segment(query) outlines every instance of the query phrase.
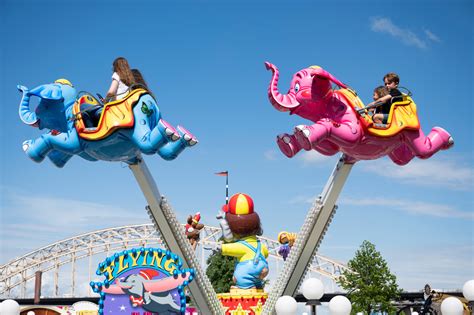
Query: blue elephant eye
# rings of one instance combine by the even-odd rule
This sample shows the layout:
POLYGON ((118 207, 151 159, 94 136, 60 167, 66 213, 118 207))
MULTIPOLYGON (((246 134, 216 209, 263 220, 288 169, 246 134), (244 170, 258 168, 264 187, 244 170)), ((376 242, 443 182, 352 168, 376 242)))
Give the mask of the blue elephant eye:
POLYGON ((294 87, 294 91, 297 92, 299 91, 300 87, 299 83, 296 83, 294 87))

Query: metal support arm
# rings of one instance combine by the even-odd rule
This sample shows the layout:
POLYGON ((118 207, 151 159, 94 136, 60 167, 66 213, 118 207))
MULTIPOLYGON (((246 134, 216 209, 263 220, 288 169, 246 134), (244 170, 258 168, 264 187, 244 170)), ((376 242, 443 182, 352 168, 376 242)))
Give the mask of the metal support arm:
POLYGON ((161 196, 156 184, 144 161, 141 158, 137 163, 129 166, 133 173, 148 203, 147 209, 151 219, 154 223, 156 228, 160 231, 162 238, 168 249, 181 257, 184 263, 184 267, 195 269, 195 279, 189 285, 189 289, 194 302, 202 314, 213 314, 217 315, 224 314, 222 307, 210 282, 196 258, 194 251, 189 242, 185 237, 182 227, 177 220, 175 215, 165 198, 161 196))
POLYGON ((312 260, 331 221, 337 207, 335 204, 352 168, 353 164, 345 163, 345 157, 343 154, 337 163, 320 196, 314 202, 306 217, 305 221, 291 250, 288 258, 264 306, 263 314, 272 314, 277 300, 280 296, 286 295, 294 296, 306 274, 308 267, 312 260))

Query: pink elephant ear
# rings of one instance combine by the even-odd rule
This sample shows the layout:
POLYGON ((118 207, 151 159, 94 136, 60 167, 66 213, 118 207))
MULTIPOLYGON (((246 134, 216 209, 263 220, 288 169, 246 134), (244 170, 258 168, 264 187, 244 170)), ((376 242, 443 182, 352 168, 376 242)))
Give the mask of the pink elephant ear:
POLYGON ((166 292, 174 289, 183 284, 184 281, 189 280, 189 278, 191 274, 190 272, 186 272, 184 278, 180 273, 176 279, 172 276, 166 278, 144 281, 143 283, 145 290, 146 291, 154 293, 157 292, 166 292))
POLYGON ((107 288, 104 287, 102 290, 102 292, 109 294, 125 294, 125 293, 118 285, 114 284, 112 285, 111 285, 107 288))
POLYGON ((318 76, 318 77, 327 79, 331 81, 335 84, 343 88, 347 88, 347 85, 343 83, 331 74, 325 70, 318 66, 313 66, 309 67, 312 76, 313 75, 318 76))

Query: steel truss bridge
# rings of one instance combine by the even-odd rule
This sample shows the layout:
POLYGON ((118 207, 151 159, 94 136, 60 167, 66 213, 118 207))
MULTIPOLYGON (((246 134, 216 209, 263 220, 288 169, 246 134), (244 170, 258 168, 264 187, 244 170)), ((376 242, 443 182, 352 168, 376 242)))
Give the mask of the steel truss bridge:
MULTIPOLYGON (((0 266, 0 298, 33 298, 34 291, 35 273, 40 270, 43 274, 43 284, 42 295, 49 298, 72 297, 91 297, 96 295, 89 289, 89 282, 95 280, 102 280, 95 273, 98 263, 116 252, 137 247, 164 247, 162 237, 153 224, 142 224, 104 229, 80 235, 54 243, 34 251, 0 266)), ((334 292, 337 287, 335 281, 348 266, 327 257, 316 254, 308 268, 308 276, 320 278, 325 285, 326 290, 334 292)), ((207 226, 201 232, 201 239, 196 251, 196 256, 205 270, 207 258, 215 247, 220 236, 220 228, 207 226)), ((284 261, 277 253, 280 244, 276 241, 265 237, 259 237, 269 250, 270 276, 269 289, 277 278, 279 273, 283 270, 284 261)))

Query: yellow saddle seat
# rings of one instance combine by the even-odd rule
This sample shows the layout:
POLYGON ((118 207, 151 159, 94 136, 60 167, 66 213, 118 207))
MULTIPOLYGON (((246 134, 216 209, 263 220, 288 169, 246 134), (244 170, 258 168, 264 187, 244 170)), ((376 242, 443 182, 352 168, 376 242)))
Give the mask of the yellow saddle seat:
POLYGON ((390 137, 395 135, 405 129, 417 130, 421 127, 418 119, 416 105, 410 96, 403 94, 403 101, 393 103, 391 107, 387 123, 382 125, 374 124, 372 118, 365 109, 365 105, 363 103, 354 91, 349 89, 341 89, 336 92, 341 94, 348 102, 358 115, 360 115, 360 121, 369 134, 381 137, 390 137))
POLYGON ((123 128, 132 128, 135 122, 133 112, 133 108, 138 102, 141 96, 148 93, 145 89, 137 89, 130 92, 125 98, 107 103, 103 107, 99 122, 95 128, 87 128, 83 119, 83 115, 81 111, 81 105, 84 104, 95 106, 100 105, 97 100, 89 95, 82 96, 77 100, 73 106, 73 114, 75 118, 75 126, 80 138, 93 141, 105 138, 118 129, 123 128))

